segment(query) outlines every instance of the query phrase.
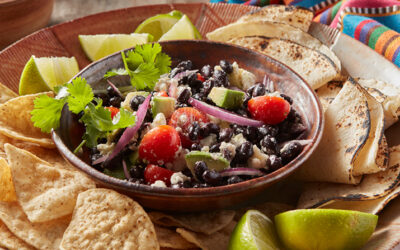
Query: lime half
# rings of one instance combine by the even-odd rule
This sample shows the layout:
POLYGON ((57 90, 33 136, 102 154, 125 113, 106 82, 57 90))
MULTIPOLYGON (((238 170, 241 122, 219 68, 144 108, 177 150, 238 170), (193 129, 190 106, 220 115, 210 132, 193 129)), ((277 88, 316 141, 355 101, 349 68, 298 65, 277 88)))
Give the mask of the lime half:
POLYGON ((345 249, 360 249, 368 240, 374 231, 378 220, 378 216, 371 214, 348 210, 326 209, 302 209, 285 212, 275 216, 275 224, 278 235, 285 248, 289 250, 294 249, 300 250, 345 249))
POLYGON ((229 250, 240 250, 244 249, 249 250, 272 250, 281 249, 275 230, 275 228, 271 220, 266 216, 260 212, 256 210, 248 210, 242 217, 239 221, 234 230, 231 236, 229 246, 229 250))
POLYGON ((148 34, 100 34, 98 35, 79 35, 79 40, 84 51, 90 60, 94 61, 114 53, 122 50, 152 41, 152 36, 148 34))
POLYGON ((19 89, 19 94, 23 95, 36 93, 53 90, 55 86, 61 85, 67 82, 75 75, 79 72, 79 68, 76 59, 73 57, 69 58, 65 57, 49 57, 37 58, 34 56, 32 56, 25 66, 22 73, 20 80, 19 89))

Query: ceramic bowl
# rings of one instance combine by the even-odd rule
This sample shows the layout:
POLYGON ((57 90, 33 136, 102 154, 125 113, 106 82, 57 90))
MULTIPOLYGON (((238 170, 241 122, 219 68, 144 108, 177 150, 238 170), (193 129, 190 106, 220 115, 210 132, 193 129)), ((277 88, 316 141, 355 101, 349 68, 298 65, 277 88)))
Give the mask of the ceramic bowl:
MULTIPOLYGON (((100 186, 114 189, 133 198, 145 207, 160 210, 187 212, 226 208, 235 206, 249 199, 268 191, 268 187, 286 178, 302 165, 307 158, 313 153, 321 138, 323 127, 323 116, 321 106, 314 92, 304 80, 285 65, 267 56, 245 48, 226 44, 208 41, 198 41, 183 40, 177 41, 160 42, 164 51, 172 58, 172 66, 183 60, 192 60, 195 69, 207 64, 217 65, 221 59, 225 59, 231 62, 236 61, 239 66, 248 70, 257 76, 258 81, 262 81, 263 77, 267 75, 276 82, 275 86, 281 93, 285 93, 293 98, 296 110, 300 113, 307 127, 307 132, 304 139, 309 139, 313 142, 305 147, 300 155, 285 166, 267 175, 249 180, 236 184, 216 187, 204 188, 176 189, 170 188, 152 187, 148 185, 137 184, 108 176, 90 166, 87 158, 75 156, 72 152, 81 141, 82 130, 72 117, 69 112, 64 110, 60 128, 52 133, 53 140, 61 153, 69 162, 95 180, 100 186)), ((109 69, 123 67, 120 52, 90 64, 75 77, 81 76, 85 78, 94 89, 104 89, 106 84, 102 77, 109 69)), ((113 83, 117 84, 126 84, 126 79, 113 83)))

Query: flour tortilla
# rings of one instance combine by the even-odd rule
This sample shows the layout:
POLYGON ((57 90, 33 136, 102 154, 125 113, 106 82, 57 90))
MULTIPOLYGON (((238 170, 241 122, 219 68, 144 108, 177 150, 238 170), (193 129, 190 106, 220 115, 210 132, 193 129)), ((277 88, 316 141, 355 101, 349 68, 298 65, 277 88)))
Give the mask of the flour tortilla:
POLYGON ((305 8, 293 6, 275 5, 268 5, 260 9, 256 10, 241 17, 235 23, 254 21, 267 21, 288 24, 295 27, 307 32, 314 16, 314 13, 310 10, 305 8))
MULTIPOLYGON (((338 201, 354 201, 373 200, 384 197, 393 192, 399 183, 400 179, 400 145, 390 148, 390 155, 389 166, 387 170, 378 173, 365 175, 362 181, 359 185, 336 184, 328 183, 313 183, 307 184, 299 199, 298 208, 311 208, 334 205, 331 203, 338 201)), ((379 201, 378 203, 367 209, 379 211, 379 201)))
POLYGON ((17 97, 18 95, 7 87, 1 83, 0 84, 0 104, 4 103, 9 100, 17 97))
POLYGON ((315 91, 320 101, 324 112, 326 111, 328 107, 339 93, 343 86, 344 82, 331 81, 317 89, 315 91))
POLYGON ((361 176, 354 176, 354 165, 356 158, 367 142, 371 127, 371 121, 368 101, 365 95, 365 91, 358 83, 347 81, 344 86, 328 108, 325 113, 325 125, 322 139, 316 150, 299 170, 296 174, 297 178, 307 181, 328 182, 350 184, 357 184, 361 181, 361 176))
POLYGON ((317 51, 298 44, 289 40, 259 36, 249 36, 245 37, 235 38, 228 41, 228 42, 261 52, 285 64, 291 68, 308 82, 312 88, 316 89, 324 85, 335 77, 339 72, 335 64, 325 55, 317 51))
POLYGON ((44 222, 60 218, 72 214, 79 193, 95 187, 95 183, 90 179, 80 173, 52 167, 49 163, 42 160, 27 151, 20 149, 9 144, 5 144, 5 148, 12 175, 12 177, 18 201, 28 218, 32 222, 44 222))
POLYGON ((234 38, 250 36, 261 36, 270 37, 288 40, 318 51, 331 59, 334 63, 339 71, 341 70, 341 65, 340 61, 334 53, 317 39, 302 30, 287 24, 277 23, 265 21, 253 21, 249 22, 233 23, 219 28, 207 34, 206 37, 210 40, 226 42, 234 38))

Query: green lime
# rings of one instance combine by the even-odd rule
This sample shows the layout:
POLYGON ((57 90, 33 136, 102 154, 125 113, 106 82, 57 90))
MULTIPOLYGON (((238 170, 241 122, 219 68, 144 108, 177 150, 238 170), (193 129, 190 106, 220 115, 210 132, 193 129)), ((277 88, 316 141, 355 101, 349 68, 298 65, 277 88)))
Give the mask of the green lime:
POLYGON ((67 82, 75 75, 79 72, 79 68, 76 59, 73 57, 69 58, 65 57, 49 57, 37 58, 34 56, 32 56, 25 66, 22 73, 20 80, 19 87, 19 94, 23 95, 36 93, 53 90, 55 86, 61 85, 67 82))
POLYGON ((266 216, 260 212, 256 210, 248 210, 242 217, 239 221, 234 230, 231 236, 229 244, 229 250, 244 250, 242 249, 251 250, 272 250, 281 249, 275 230, 275 228, 271 220, 266 216))
POLYGON ((278 235, 285 248, 289 250, 293 249, 300 250, 316 250, 329 249, 333 250, 340 249, 360 249, 368 240, 374 231, 378 220, 378 216, 371 214, 348 210, 326 209, 304 209, 285 212, 275 216, 275 224, 278 235))
POLYGON ((144 21, 136 28, 135 33, 147 33, 151 34, 154 38, 155 41, 158 41, 160 37, 168 31, 180 20, 183 15, 180 11, 173 11, 169 12, 171 13, 164 14, 160 14, 149 18, 144 21))
POLYGON ((195 39, 196 37, 196 30, 198 34, 198 32, 196 28, 191 22, 189 18, 185 15, 168 31, 168 32, 161 36, 162 37, 158 40, 161 41, 172 40, 187 39, 195 39))
POLYGON ((152 36, 148 34, 100 34, 98 35, 79 35, 79 40, 84 51, 90 60, 94 61, 114 53, 122 50, 152 41, 152 36))

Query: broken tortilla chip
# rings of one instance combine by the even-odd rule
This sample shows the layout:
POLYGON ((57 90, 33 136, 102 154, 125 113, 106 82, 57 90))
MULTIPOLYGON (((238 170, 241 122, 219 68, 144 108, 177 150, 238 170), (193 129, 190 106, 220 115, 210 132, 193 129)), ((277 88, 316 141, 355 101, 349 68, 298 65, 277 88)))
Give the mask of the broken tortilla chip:
POLYGON ((68 216, 58 219, 41 223, 33 223, 29 221, 19 204, 16 202, 0 202, 0 218, 11 232, 19 238, 35 248, 47 250, 59 249, 60 242, 64 232, 70 221, 70 216, 68 216))
POLYGON ((163 227, 155 225, 154 225, 157 236, 158 241, 160 245, 160 247, 164 247, 176 249, 185 249, 196 248, 196 245, 187 241, 179 234, 173 229, 163 227))
POLYGON ((7 87, 1 83, 0 84, 0 104, 4 103, 11 99, 16 98, 18 95, 7 87))
POLYGON ((390 148, 390 160, 388 169, 374 174, 365 175, 362 181, 359 185, 336 184, 328 183, 312 183, 306 184, 305 188, 298 201, 298 208, 314 208, 328 205, 335 201, 349 201, 372 200, 382 197, 392 192, 400 182, 400 145, 390 148))
POLYGON ((79 194, 72 218, 71 222, 64 234, 60 248, 65 249, 148 249, 159 249, 156 233, 154 227, 147 214, 139 204, 127 197, 112 190, 104 189, 91 189, 79 194))
POLYGON ((11 202, 16 201, 17 199, 15 191, 10 168, 6 160, 5 159, 0 157, 0 201, 11 202))
POLYGON ((231 210, 222 210, 220 211, 216 211, 204 213, 173 214, 169 214, 158 212, 150 212, 149 215, 153 223, 163 226, 170 227, 181 227, 192 231, 206 234, 210 235, 220 230, 228 225, 233 219, 235 215, 235 212, 231 210))
POLYGON ((1 220, 0 221, 0 247, 5 247, 6 249, 13 250, 31 250, 35 249, 35 248, 31 246, 13 234, 1 220))
POLYGON ((215 250, 228 249, 228 246, 231 234, 236 226, 236 221, 231 221, 227 226, 220 230, 210 235, 207 235, 202 233, 198 233, 192 232, 183 228, 177 228, 176 231, 184 238, 188 241, 191 242, 203 250, 215 250))
MULTIPOLYGON (((31 115, 30 113, 33 109, 34 105, 34 101, 39 95, 43 95, 43 93, 39 94, 22 96, 12 99, 0 105, 0 134, 2 134, 13 139, 15 139, 27 142, 35 143, 47 148, 55 148, 55 146, 49 135, 44 133, 38 128, 34 127, 33 123, 31 120, 31 115)), ((53 92, 47 92, 48 96, 53 96, 53 92)))
POLYGON ((79 193, 92 188, 95 188, 95 184, 92 180, 78 172, 74 172, 53 167, 48 163, 38 158, 27 151, 20 149, 9 144, 5 144, 5 148, 11 171, 17 199, 28 218, 32 222, 42 222, 52 220, 71 214, 75 206, 77 197, 79 193))

